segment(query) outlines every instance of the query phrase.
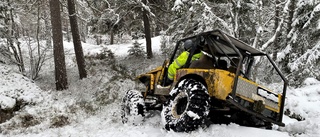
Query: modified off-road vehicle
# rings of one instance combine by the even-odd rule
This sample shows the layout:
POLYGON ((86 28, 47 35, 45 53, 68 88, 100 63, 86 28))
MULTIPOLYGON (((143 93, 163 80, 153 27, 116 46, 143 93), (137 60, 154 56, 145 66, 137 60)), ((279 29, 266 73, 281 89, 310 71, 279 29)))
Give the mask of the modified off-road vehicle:
POLYGON ((270 128, 272 124, 276 124, 280 126, 285 126, 282 122, 287 84, 287 81, 268 54, 262 52, 235 38, 227 34, 220 30, 215 30, 204 32, 197 35, 179 40, 177 43, 170 60, 165 60, 163 65, 145 74, 140 75, 136 78, 145 85, 146 91, 128 90, 122 100, 122 112, 121 116, 124 123, 131 119, 143 118, 148 110, 161 110, 162 121, 166 129, 181 132, 187 132, 192 131, 202 126, 214 123, 228 123, 232 122, 247 126, 264 126, 270 128), (271 91, 270 88, 263 86, 252 80, 251 72, 253 64, 255 64, 255 58, 265 58, 271 65, 272 69, 280 79, 282 84, 277 91, 271 91), (193 40, 193 46, 185 65, 176 72, 173 82, 168 86, 167 79, 168 67, 183 50, 183 42, 189 39, 193 40), (202 55, 199 60, 193 61, 190 59, 198 47, 202 50, 202 55))

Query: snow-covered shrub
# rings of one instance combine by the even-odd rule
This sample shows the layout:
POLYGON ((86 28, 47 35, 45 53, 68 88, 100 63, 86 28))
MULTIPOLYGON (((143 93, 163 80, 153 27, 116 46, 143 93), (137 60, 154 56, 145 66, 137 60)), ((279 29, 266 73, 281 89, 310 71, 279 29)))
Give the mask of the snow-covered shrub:
POLYGON ((20 109, 24 106, 28 104, 33 104, 41 102, 43 99, 41 91, 41 89, 37 86, 32 81, 25 77, 23 75, 13 71, 12 70, 11 68, 4 65, 0 65, 0 78, 1 76, 0 83, 1 83, 0 88, 0 110, 11 110, 16 108, 20 108, 20 109), (20 84, 18 87, 15 82, 19 82, 20 84))
MULTIPOLYGON (((87 69, 89 73, 93 74, 97 72, 93 67, 94 66, 98 66, 102 64, 105 65, 111 65, 115 63, 116 62, 114 53, 109 49, 107 48, 103 48, 99 53, 91 55, 87 55, 85 56, 87 69)), ((103 68, 102 66, 101 68, 103 68)))
MULTIPOLYGON (((0 65, 0 103, 0 133, 5 134, 10 131, 23 132, 26 130, 32 130, 40 126, 52 126, 56 125, 48 118, 53 118, 59 115, 63 115, 68 112, 67 107, 66 109, 65 104, 57 102, 52 97, 52 96, 43 91, 32 81, 26 77, 19 73, 14 71, 11 67, 1 64, 0 65)), ((61 121, 58 125, 61 125, 61 121)), ((66 116, 67 120, 69 118, 66 116)), ((62 125, 68 124, 66 123, 62 125)))
POLYGON ((107 48, 103 48, 101 52, 95 55, 95 58, 101 60, 105 59, 112 60, 115 58, 114 54, 111 50, 107 48))
POLYGON ((143 47, 142 46, 141 47, 142 43, 140 43, 137 41, 136 40, 133 44, 133 46, 129 47, 129 50, 127 51, 130 57, 132 56, 137 57, 143 57, 145 56, 145 52, 143 47))
POLYGON ((70 124, 68 116, 62 115, 56 115, 58 116, 53 116, 55 117, 51 118, 51 123, 52 123, 50 127, 54 128, 58 127, 62 127, 68 124, 70 124))

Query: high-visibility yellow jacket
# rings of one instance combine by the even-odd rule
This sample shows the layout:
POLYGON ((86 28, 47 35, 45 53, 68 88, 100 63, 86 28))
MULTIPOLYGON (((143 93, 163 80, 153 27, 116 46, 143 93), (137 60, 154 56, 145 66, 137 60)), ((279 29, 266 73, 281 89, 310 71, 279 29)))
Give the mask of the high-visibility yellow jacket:
MULTIPOLYGON (((187 51, 182 52, 169 66, 168 71, 168 77, 170 80, 174 80, 173 79, 176 73, 176 70, 180 68, 185 65, 186 62, 188 58, 189 54, 189 52, 187 51)), ((192 61, 199 59, 202 54, 202 52, 195 54, 192 56, 191 62, 192 61)))

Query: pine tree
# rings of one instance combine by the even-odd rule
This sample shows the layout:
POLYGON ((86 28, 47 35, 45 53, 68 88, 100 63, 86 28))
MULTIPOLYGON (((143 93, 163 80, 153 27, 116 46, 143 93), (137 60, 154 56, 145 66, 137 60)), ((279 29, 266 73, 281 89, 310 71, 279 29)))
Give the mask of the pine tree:
POLYGON ((308 77, 314 77, 320 79, 320 68, 318 67, 320 63, 320 56, 319 33, 317 27, 319 27, 318 23, 316 23, 320 21, 320 12, 319 8, 320 4, 308 1, 300 0, 296 1, 292 0, 290 4, 289 13, 289 22, 288 26, 290 26, 287 35, 286 46, 282 48, 282 54, 278 56, 279 61, 281 65, 285 71, 292 86, 300 85, 303 80, 308 77))
POLYGON ((59 0, 50 0, 50 8, 52 29, 54 48, 53 52, 54 52, 55 75, 56 87, 57 90, 63 90, 68 88, 67 76, 66 69, 64 52, 62 34, 61 21, 60 8, 60 4, 59 0))
POLYGON ((144 57, 145 55, 145 53, 143 48, 142 45, 141 47, 142 43, 140 43, 137 41, 136 41, 132 44, 134 45, 130 47, 128 51, 129 55, 129 57, 144 57))
POLYGON ((70 20, 70 24, 72 33, 73 40, 75 53, 78 67, 79 75, 80 75, 80 79, 85 78, 87 77, 87 73, 85 67, 85 62, 84 58, 83 51, 81 44, 80 36, 77 21, 77 16, 75 10, 75 5, 74 0, 68 0, 68 8, 70 20))

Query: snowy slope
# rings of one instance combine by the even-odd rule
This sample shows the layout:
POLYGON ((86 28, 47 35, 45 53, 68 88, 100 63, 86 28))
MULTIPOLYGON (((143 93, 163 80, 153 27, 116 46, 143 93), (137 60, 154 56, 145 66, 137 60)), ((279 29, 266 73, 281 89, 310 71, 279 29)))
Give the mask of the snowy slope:
MULTIPOLYGON (((0 136, 27 137, 76 137, 80 136, 87 137, 205 137, 209 136, 222 137, 277 137, 300 136, 308 136, 315 137, 320 136, 320 121, 319 117, 320 107, 320 81, 313 79, 308 79, 302 87, 297 89, 289 88, 286 103, 286 108, 290 109, 291 114, 297 114, 305 119, 300 121, 284 116, 285 127, 274 126, 272 130, 240 126, 236 124, 224 125, 212 125, 205 129, 200 129, 190 133, 178 133, 164 130, 160 118, 160 113, 156 111, 151 111, 143 124, 136 126, 128 124, 122 124, 120 117, 120 100, 126 90, 134 88, 137 85, 130 79, 120 76, 119 71, 110 69, 111 64, 106 63, 101 66, 96 66, 96 70, 103 70, 103 73, 97 73, 83 80, 77 80, 77 69, 72 61, 74 57, 72 43, 64 42, 66 52, 68 52, 66 57, 68 69, 69 85, 69 89, 64 91, 55 91, 49 89, 53 82, 53 76, 52 64, 45 67, 43 79, 36 82, 38 85, 10 69, 11 66, 0 64, 0 102, 1 108, 11 108, 16 105, 16 100, 24 100, 26 103, 24 108, 16 113, 15 117, 8 121, 0 124, 0 136), (38 87, 45 87, 44 91, 38 87)), ((107 47, 116 54, 121 63, 120 56, 127 54, 128 47, 132 46, 132 43, 112 45, 96 45, 83 43, 83 47, 86 55, 94 54, 100 52, 102 48, 107 47)), ((153 52, 160 52, 160 37, 152 38, 153 52)), ((152 60, 139 61, 148 65, 152 60)), ((143 46, 145 41, 140 39, 143 46)))

